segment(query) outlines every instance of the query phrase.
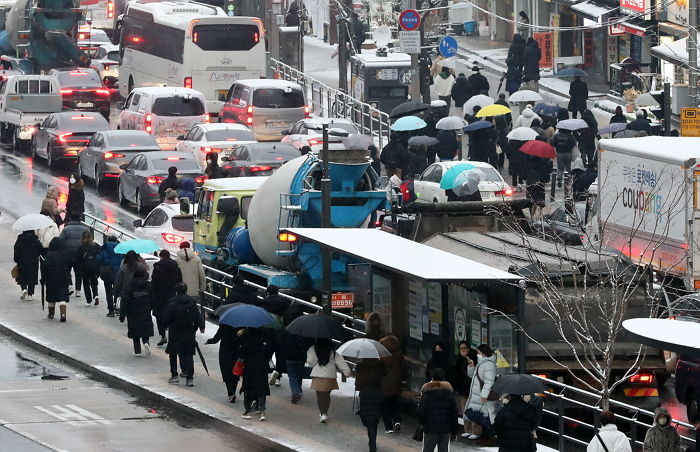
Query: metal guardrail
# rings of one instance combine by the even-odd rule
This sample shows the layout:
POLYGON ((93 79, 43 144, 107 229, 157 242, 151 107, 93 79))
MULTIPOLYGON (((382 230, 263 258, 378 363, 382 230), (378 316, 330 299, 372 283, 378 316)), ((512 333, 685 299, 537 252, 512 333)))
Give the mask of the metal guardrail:
MULTIPOLYGON (((550 389, 546 392, 544 416, 554 417, 557 421, 557 430, 541 426, 537 429, 543 433, 549 434, 558 437, 558 450, 567 450, 567 444, 573 444, 580 446, 586 446, 588 442, 567 434, 566 424, 582 427, 590 432, 592 437, 598 427, 599 415, 602 410, 600 405, 602 400, 600 395, 593 393, 540 376, 534 376, 544 382, 550 389), (571 409, 588 411, 593 415, 594 425, 588 423, 566 414, 571 409)), ((610 408, 616 412, 616 423, 629 426, 629 432, 634 450, 643 444, 645 431, 653 425, 638 419, 643 416, 653 419, 654 413, 650 411, 625 403, 610 398, 609 402, 610 408)), ((695 427, 688 423, 673 419, 669 424, 679 427, 684 427, 691 432, 695 432, 695 427)), ((684 446, 695 445, 695 439, 684 434, 679 431, 684 446)))
POLYGON ((367 103, 361 101, 336 88, 331 87, 280 61, 271 58, 271 68, 278 78, 300 84, 307 98, 311 103, 313 112, 322 117, 331 117, 344 118, 350 120, 363 134, 371 136, 377 140, 380 150, 388 140, 390 122, 389 115, 367 103))
MULTIPOLYGON (((233 275, 207 265, 203 265, 206 279, 210 286, 203 293, 206 300, 214 301, 214 303, 200 303, 200 307, 207 312, 212 313, 214 309, 212 306, 222 304, 226 297, 227 292, 233 287, 230 283, 233 275)), ((83 223, 94 231, 100 234, 104 242, 104 237, 110 235, 116 236, 118 241, 125 239, 135 239, 137 237, 130 233, 110 224, 105 221, 94 216, 86 213, 84 219, 83 223)), ((357 336, 364 336, 365 332, 352 327, 346 324, 364 326, 365 322, 343 313, 336 311, 332 311, 332 315, 341 319, 343 323, 342 325, 345 330, 357 336)), ((279 295, 293 303, 297 303, 302 305, 307 308, 316 310, 317 312, 321 310, 321 306, 291 295, 280 293, 279 295)), ((259 290, 264 290, 266 287, 247 280, 243 283, 259 290)), ((259 300, 263 298, 258 295, 259 300)))

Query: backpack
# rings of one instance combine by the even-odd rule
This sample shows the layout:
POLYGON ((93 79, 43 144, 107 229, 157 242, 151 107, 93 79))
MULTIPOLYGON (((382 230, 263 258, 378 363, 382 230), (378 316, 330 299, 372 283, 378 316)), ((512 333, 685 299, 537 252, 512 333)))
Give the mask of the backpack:
POLYGON ((406 180, 400 185, 400 189, 402 196, 402 202, 407 203, 415 201, 417 198, 414 187, 414 180, 406 180))
POLYGON ((98 277, 101 273, 101 263, 98 256, 99 256, 101 249, 98 245, 94 245, 89 247, 84 250, 82 270, 86 275, 92 277, 98 277))

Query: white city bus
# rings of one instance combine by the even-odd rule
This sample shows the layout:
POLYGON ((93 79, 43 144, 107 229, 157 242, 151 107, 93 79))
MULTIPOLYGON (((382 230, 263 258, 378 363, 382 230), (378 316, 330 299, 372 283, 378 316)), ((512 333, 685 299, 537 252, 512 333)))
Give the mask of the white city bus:
POLYGON ((120 70, 120 92, 125 98, 134 87, 161 86, 181 86, 194 89, 203 93, 207 102, 207 111, 214 115, 218 114, 226 94, 233 83, 239 79, 260 78, 266 76, 266 63, 264 29, 262 21, 257 18, 229 16, 220 8, 201 3, 165 1, 157 3, 144 3, 132 1, 128 3, 123 17, 120 34, 120 51, 122 55, 120 70))

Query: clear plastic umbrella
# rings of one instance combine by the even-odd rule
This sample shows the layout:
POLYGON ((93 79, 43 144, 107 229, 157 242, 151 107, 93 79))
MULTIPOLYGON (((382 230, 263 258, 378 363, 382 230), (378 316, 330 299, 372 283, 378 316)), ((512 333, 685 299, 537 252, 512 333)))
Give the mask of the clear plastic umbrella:
POLYGON ((463 115, 474 115, 473 108, 477 105, 482 108, 486 106, 494 104, 495 100, 488 96, 479 94, 472 97, 464 104, 463 109, 463 115))
POLYGON ((508 102, 540 102, 544 99, 537 92, 529 90, 522 90, 514 93, 508 98, 508 102))
POLYGON ((533 140, 538 137, 538 133, 530 127, 519 127, 512 130, 507 134, 507 138, 511 140, 526 141, 533 140))
POLYGON ((461 196, 471 195, 479 190, 479 183, 484 179, 484 173, 477 169, 472 170, 466 170, 455 178, 453 187, 452 189, 456 196, 461 196))
POLYGON ((457 116, 449 116, 440 119, 436 124, 435 128, 441 130, 458 130, 464 127, 468 126, 468 122, 461 117, 457 116))
POLYGON ((47 216, 41 214, 35 213, 22 216, 13 223, 12 229, 16 231, 22 231, 43 229, 50 226, 55 222, 47 216))
POLYGON ((583 129, 588 127, 588 124, 582 119, 566 119, 568 120, 559 121, 556 126, 557 129, 563 129, 573 131, 583 129))
POLYGON ((378 359, 384 357, 390 356, 391 354, 382 344, 375 340, 364 338, 357 338, 344 343, 336 351, 343 356, 359 359, 378 359))

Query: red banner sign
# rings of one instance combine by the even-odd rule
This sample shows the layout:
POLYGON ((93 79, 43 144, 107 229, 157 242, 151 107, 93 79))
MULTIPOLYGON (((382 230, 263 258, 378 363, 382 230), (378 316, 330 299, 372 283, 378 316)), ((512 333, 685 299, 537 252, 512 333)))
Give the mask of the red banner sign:
POLYGON ((593 34, 592 30, 586 30, 584 33, 584 67, 589 68, 593 66, 594 49, 593 40, 593 34))
POLYGON ((538 42, 541 52, 541 58, 539 64, 540 68, 545 69, 549 69, 553 68, 553 32, 540 32, 538 33, 533 33, 533 39, 538 42))
POLYGON ((626 32, 623 26, 618 24, 613 24, 609 26, 609 28, 608 32, 609 36, 617 36, 624 35, 626 32))
POLYGON ((646 0, 620 0, 620 7, 623 12, 633 12, 637 13, 646 11, 647 2, 646 0))
POLYGON ((352 309, 354 302, 354 293, 347 292, 343 293, 339 292, 340 293, 332 293, 331 299, 332 309, 352 309))

